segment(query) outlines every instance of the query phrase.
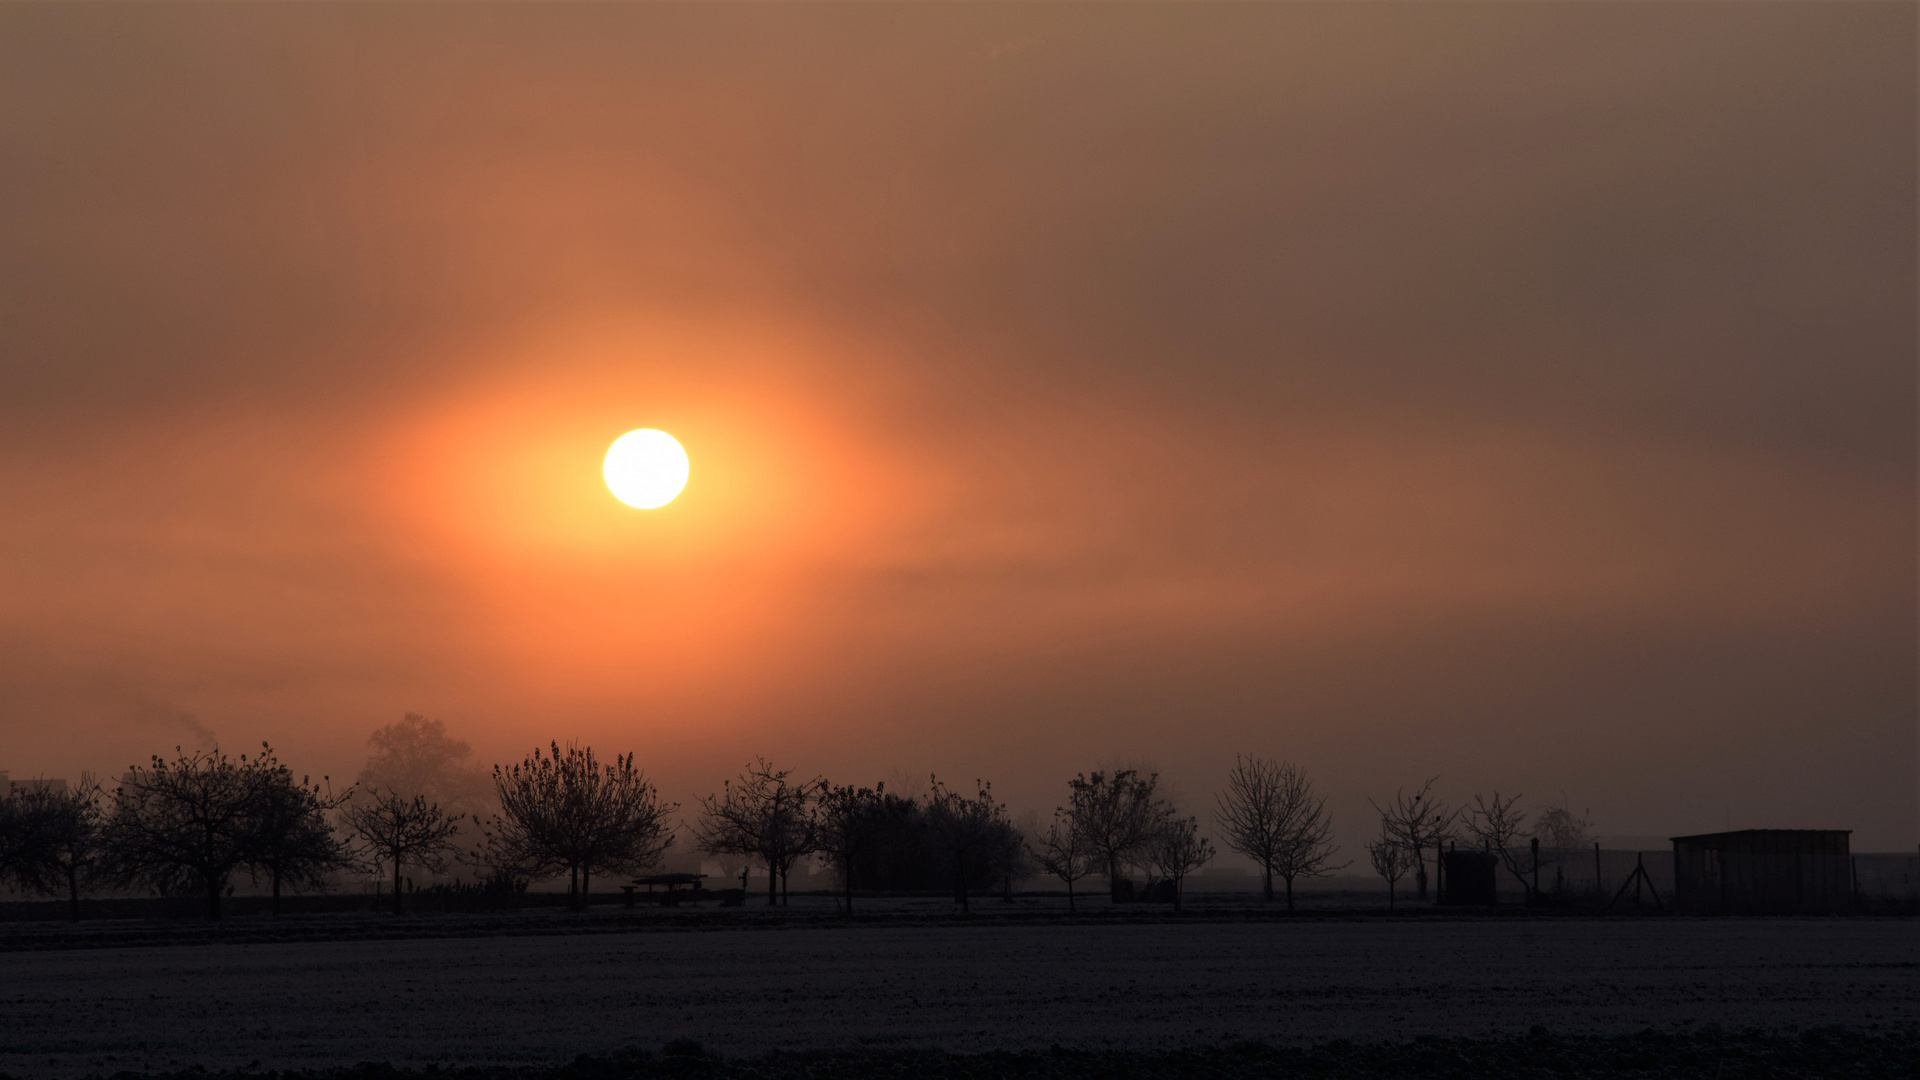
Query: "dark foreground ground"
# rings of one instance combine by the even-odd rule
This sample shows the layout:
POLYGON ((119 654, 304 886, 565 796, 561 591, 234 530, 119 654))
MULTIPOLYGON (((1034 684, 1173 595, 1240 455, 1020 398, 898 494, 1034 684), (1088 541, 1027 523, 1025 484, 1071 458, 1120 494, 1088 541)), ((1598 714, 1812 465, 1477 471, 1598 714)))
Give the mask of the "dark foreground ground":
POLYGON ((730 1061, 710 1056, 695 1044, 674 1043, 661 1052, 584 1056, 564 1065, 541 1068, 394 1069, 391 1065, 367 1063, 335 1069, 274 1074, 248 1070, 216 1074, 193 1070, 163 1074, 167 1080, 203 1080, 212 1075, 283 1080, 700 1080, 1186 1080, 1295 1077, 1301 1080, 1408 1080, 1503 1078, 1567 1078, 1571 1080, 1803 1078, 1908 1078, 1920 1076, 1920 1033, 1820 1029, 1792 1035, 1751 1032, 1645 1033, 1607 1038, 1552 1035, 1541 1030, 1520 1038, 1406 1040, 1369 1044, 1335 1042, 1304 1048, 1274 1047, 1260 1042, 1173 1051, 1076 1051, 1058 1047, 1043 1051, 948 1054, 925 1051, 860 1051, 766 1055, 730 1061))
POLYGON ((118 945, 104 926, 81 948, 50 938, 0 959, 0 1070, 18 1077, 279 1069, 327 1075, 360 1062, 534 1076, 1050 1076, 1913 1076, 1920 1016, 1920 922, 1896 919, 1425 919, 1398 920, 883 923, 848 926, 802 921, 635 923, 582 919, 578 935, 550 922, 505 935, 250 941, 236 919, 230 940, 118 945), (702 1056, 661 1054, 675 1040, 698 1041, 702 1056))

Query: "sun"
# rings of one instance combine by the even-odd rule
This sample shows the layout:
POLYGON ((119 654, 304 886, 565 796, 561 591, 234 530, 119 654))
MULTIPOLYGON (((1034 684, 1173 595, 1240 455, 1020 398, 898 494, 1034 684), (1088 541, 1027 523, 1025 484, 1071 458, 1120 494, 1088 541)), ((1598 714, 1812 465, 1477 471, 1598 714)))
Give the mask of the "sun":
POLYGON ((627 432, 612 443, 605 457, 603 471, 607 485, 614 495, 629 506, 644 509, 659 508, 672 500, 685 488, 690 468, 689 458, 681 444, 667 432, 644 428, 627 432))

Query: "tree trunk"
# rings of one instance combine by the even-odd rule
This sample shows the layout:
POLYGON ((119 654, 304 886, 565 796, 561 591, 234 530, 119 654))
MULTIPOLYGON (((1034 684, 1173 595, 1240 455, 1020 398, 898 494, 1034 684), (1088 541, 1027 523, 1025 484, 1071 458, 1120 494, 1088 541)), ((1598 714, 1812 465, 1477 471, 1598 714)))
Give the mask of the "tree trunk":
POLYGON ((1069 908, 1070 914, 1076 913, 1075 898, 1073 887, 1073 878, 1066 878, 1066 884, 1069 902, 1069 908))
POLYGON ((1293 879, 1291 875, 1284 875, 1285 885, 1285 892, 1287 911, 1290 915, 1294 912, 1293 879))
POLYGON ((956 898, 961 904, 964 913, 970 911, 969 906, 965 876, 964 857, 956 855, 956 875, 955 884, 956 898))
POLYGON ((1263 880, 1264 902, 1271 903, 1274 898, 1273 875, 1271 864, 1263 864, 1263 880))
POLYGON ((769 908, 778 906, 778 892, 779 876, 777 868, 773 860, 769 859, 767 863, 769 892, 768 897, 769 908))
POLYGON ((1117 858, 1110 854, 1107 859, 1110 887, 1110 900, 1116 903, 1120 901, 1120 879, 1118 871, 1117 858))
POLYGON ((1389 880, 1389 889, 1390 911, 1395 908, 1395 883, 1389 880))
POLYGON ((399 915, 403 913, 401 863, 399 855, 396 851, 393 857, 393 888, 394 906, 393 913, 399 915))
POLYGON ((846 901, 846 909, 849 916, 853 914, 853 891, 851 883, 851 863, 849 859, 847 871, 845 874, 845 885, 844 889, 846 901))
POLYGON ((1173 897, 1174 909, 1176 913, 1180 913, 1182 908, 1181 892, 1182 878, 1177 876, 1171 879, 1173 887, 1173 897))
POLYGON ((271 895, 271 916, 278 917, 281 913, 281 877, 279 868, 276 866, 271 869, 272 886, 271 895))
POLYGON ((221 915, 221 902, 222 882, 216 879, 210 878, 207 883, 208 915, 209 919, 219 919, 221 915))
POLYGON ((584 912, 590 905, 590 866, 583 865, 580 872, 581 880, 581 887, 580 910, 584 912))
POLYGON ((1423 855, 1423 850, 1420 846, 1416 845, 1411 848, 1415 861, 1415 871, 1416 899, 1423 900, 1427 899, 1428 885, 1428 878, 1423 855))
POLYGON ((69 887, 70 917, 71 921, 76 922, 80 921, 78 879, 77 867, 70 863, 67 868, 67 874, 69 887))

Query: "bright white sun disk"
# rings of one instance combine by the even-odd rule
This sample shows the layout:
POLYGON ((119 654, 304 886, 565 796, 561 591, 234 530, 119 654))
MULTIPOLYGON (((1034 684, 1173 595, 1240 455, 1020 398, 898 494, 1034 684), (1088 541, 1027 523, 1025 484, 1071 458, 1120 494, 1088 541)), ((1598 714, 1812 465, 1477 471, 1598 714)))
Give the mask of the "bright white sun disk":
POLYGON ((687 482, 690 466, 688 456, 679 442, 666 432, 653 429, 637 429, 626 433, 613 442, 604 458, 603 473, 608 487, 617 498, 634 508, 651 509, 665 505, 679 494, 687 482))

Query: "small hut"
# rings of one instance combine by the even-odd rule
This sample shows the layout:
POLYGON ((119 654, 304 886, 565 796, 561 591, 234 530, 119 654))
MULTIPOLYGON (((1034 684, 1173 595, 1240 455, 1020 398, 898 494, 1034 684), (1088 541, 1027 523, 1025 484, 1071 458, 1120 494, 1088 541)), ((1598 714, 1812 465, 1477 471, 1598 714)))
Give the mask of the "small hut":
POLYGON ((1449 850, 1441 854, 1441 884, 1437 900, 1443 905, 1494 905, 1497 901, 1497 875, 1499 864, 1499 858, 1491 853, 1449 850))
POLYGON ((1674 848, 1675 904, 1679 912, 1695 914, 1815 914, 1842 911, 1851 901, 1852 889, 1849 830, 1746 830, 1670 838, 1674 848))

